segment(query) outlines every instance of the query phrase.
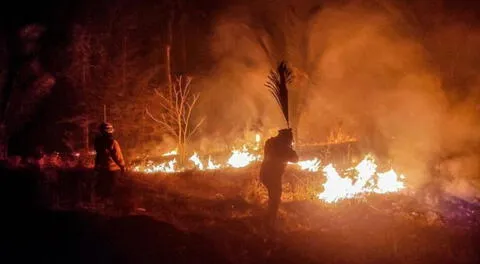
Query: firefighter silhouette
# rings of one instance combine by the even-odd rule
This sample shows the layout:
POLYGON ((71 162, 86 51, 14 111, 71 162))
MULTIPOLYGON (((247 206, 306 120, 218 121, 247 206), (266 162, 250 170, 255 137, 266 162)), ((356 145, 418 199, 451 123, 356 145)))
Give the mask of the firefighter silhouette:
POLYGON ((125 163, 119 143, 113 138, 113 128, 111 124, 106 123, 102 123, 99 128, 100 132, 95 141, 95 149, 96 153, 95 164, 95 169, 98 173, 97 186, 97 193, 102 200, 112 198, 114 188, 119 177, 119 176, 125 172, 125 163))
POLYGON ((266 219, 268 227, 274 227, 276 220, 279 207, 281 201, 282 189, 282 175, 283 175, 288 162, 298 162, 298 157, 296 152, 292 149, 293 135, 291 129, 283 129, 278 131, 278 135, 267 140, 264 149, 264 159, 261 165, 260 174, 260 179, 263 185, 267 188, 269 197, 267 214, 266 219))

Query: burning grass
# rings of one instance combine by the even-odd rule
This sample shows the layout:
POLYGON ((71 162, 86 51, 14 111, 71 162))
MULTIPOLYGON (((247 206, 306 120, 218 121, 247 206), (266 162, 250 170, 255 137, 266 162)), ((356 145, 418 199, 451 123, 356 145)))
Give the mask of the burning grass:
MULTIPOLYGON (((309 173, 314 177, 326 178, 323 184, 323 191, 317 194, 318 199, 328 202, 334 202, 343 199, 353 198, 368 193, 378 193, 382 194, 386 193, 397 192, 405 188, 404 175, 399 175, 392 169, 382 172, 377 171, 377 165, 372 155, 366 155, 362 161, 355 166, 342 171, 338 171, 333 164, 322 165, 320 160, 316 157, 309 160, 302 160, 297 163, 291 163, 289 164, 292 169, 309 173)), ((210 155, 207 163, 201 160, 196 151, 189 159, 194 166, 194 170, 204 171, 208 170, 237 169, 247 167, 253 164, 257 164, 263 157, 257 152, 250 152, 246 146, 241 150, 233 149, 229 158, 223 163, 218 164, 213 162, 210 155)), ((157 164, 152 163, 146 166, 135 166, 133 171, 150 174, 155 173, 178 173, 186 170, 183 168, 176 167, 176 157, 171 160, 157 164)))
MULTIPOLYGON (((441 193, 430 193, 435 199, 424 199, 426 190, 417 193, 406 185, 408 179, 390 167, 379 164, 372 155, 366 155, 354 163, 338 162, 314 151, 305 151, 299 155, 307 158, 295 164, 289 164, 284 177, 282 203, 280 210, 278 231, 275 238, 269 237, 263 225, 267 196, 266 190, 258 179, 261 156, 260 140, 256 138, 254 143, 235 148, 227 155, 203 155, 195 151, 189 158, 187 167, 179 167, 177 151, 173 150, 161 155, 162 161, 136 164, 126 178, 120 180, 118 199, 111 207, 93 201, 91 193, 94 182, 93 172, 89 168, 78 169, 49 166, 29 171, 40 178, 40 198, 33 199, 51 207, 71 210, 92 211, 103 216, 119 216, 118 209, 125 205, 135 209, 133 214, 141 214, 172 225, 179 233, 194 234, 204 237, 213 242, 212 247, 231 263, 326 263, 446 263, 476 263, 479 258, 473 239, 479 238, 479 205, 461 202, 441 193)), ((135 233, 137 226, 130 226, 130 232, 135 233)), ((136 241, 133 246, 143 245, 144 241, 136 241)))

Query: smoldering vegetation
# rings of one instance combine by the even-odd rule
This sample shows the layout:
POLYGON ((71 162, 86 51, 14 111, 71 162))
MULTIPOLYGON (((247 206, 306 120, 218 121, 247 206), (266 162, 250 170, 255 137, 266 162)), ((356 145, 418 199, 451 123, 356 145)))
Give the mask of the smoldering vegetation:
POLYGON ((214 131, 220 135, 233 138, 244 128, 260 126, 266 132, 283 126, 280 112, 264 85, 269 70, 281 59, 286 59, 295 70, 296 79, 291 87, 291 115, 298 133, 298 140, 305 143, 325 140, 331 129, 341 123, 345 131, 359 139, 366 147, 385 154, 407 175, 411 185, 420 186, 435 179, 478 180, 477 147, 479 142, 478 111, 478 64, 480 37, 480 29, 473 9, 469 11, 451 9, 448 2, 434 1, 407 2, 397 1, 322 1, 263 1, 257 2, 238 1, 216 17, 210 48, 216 63, 212 71, 195 84, 202 89, 202 101, 198 112, 209 116, 204 131, 214 131))

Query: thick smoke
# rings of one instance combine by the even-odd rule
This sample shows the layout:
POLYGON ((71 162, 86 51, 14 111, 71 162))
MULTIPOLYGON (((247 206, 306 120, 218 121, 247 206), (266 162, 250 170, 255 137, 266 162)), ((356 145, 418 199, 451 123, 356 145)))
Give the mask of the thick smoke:
MULTIPOLYGON (((258 125, 267 130, 280 128, 284 125, 280 112, 264 85, 269 70, 281 59, 287 59, 303 79, 295 86, 299 100, 295 99, 294 104, 305 106, 293 118, 298 121, 298 139, 303 142, 323 141, 334 126, 341 122, 345 130, 364 142, 383 151, 408 177, 411 184, 423 184, 432 174, 430 169, 444 158, 452 162, 448 155, 460 155, 455 162, 472 164, 472 160, 478 160, 472 150, 479 140, 476 101, 478 97, 478 68, 475 64, 479 57, 480 31, 463 21, 454 19, 439 7, 429 17, 421 10, 432 6, 399 6, 391 2, 379 1, 375 4, 363 4, 357 1, 318 5, 317 1, 255 1, 255 4, 239 4, 226 10, 216 18, 210 50, 216 61, 215 70, 199 84, 203 87, 201 110, 210 118, 205 127, 207 132, 228 138, 235 138, 246 128, 258 125)), ((457 177, 477 175, 478 166, 464 166, 466 171, 456 170, 453 176, 457 177)))

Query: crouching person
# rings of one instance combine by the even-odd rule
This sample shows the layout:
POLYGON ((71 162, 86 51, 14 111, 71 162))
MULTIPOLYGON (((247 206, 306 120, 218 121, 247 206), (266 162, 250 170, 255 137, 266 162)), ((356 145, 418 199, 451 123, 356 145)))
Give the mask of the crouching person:
POLYGON ((112 125, 108 123, 102 123, 99 128, 99 134, 96 138, 94 143, 96 152, 95 165, 95 170, 97 174, 96 193, 102 202, 108 201, 112 201, 113 196, 117 182, 119 177, 125 173, 125 163, 119 143, 114 139, 113 134, 114 130, 112 125))

